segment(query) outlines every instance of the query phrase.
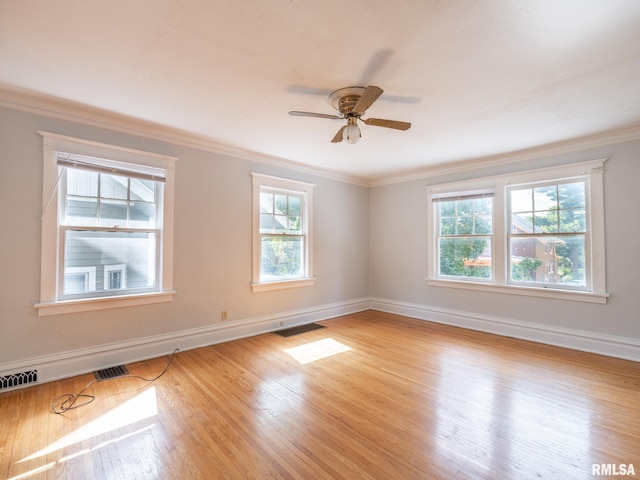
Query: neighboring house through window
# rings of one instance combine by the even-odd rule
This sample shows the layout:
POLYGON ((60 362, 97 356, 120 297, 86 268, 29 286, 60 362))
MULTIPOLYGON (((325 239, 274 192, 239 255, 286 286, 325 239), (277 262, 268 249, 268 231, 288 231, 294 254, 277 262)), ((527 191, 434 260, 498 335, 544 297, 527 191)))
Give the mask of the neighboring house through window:
POLYGON ((252 287, 253 291, 259 291, 313 285, 312 262, 312 184, 253 173, 253 280, 252 287))
POLYGON ((604 303, 607 297, 605 282, 603 185, 602 178, 604 159, 511 174, 427 187, 430 206, 428 213, 428 245, 430 264, 428 280, 430 285, 493 291, 604 303))
POLYGON ((41 301, 36 306, 43 315, 170 301, 172 297, 172 258, 173 172, 176 158, 41 132, 44 139, 44 172, 41 301))

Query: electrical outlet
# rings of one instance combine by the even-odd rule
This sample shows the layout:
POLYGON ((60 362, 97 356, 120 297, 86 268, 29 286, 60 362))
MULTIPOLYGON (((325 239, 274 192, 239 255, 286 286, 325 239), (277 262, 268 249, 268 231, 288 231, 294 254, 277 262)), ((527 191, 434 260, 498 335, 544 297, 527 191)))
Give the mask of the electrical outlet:
POLYGON ((222 310, 221 313, 221 320, 223 321, 227 320, 227 312, 226 310, 222 310))
POLYGON ((282 321, 279 321, 279 326, 284 326, 284 321, 280 320, 282 321))

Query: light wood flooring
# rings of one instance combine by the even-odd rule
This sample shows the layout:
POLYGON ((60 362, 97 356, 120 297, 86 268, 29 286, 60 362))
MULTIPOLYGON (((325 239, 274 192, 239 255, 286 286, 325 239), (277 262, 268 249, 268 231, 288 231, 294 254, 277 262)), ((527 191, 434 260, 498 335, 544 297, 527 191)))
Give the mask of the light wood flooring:
MULTIPOLYGON (((59 416, 51 412, 51 402, 61 394, 79 392, 94 376, 86 375, 0 394, 0 479, 364 479, 593 479, 594 463, 634 469, 640 477, 640 363, 621 360, 445 326, 374 311, 368 311, 320 322, 326 328, 287 338, 270 333, 177 354, 166 374, 151 384, 131 377, 95 383, 88 391, 97 397, 94 402, 59 416)), ((128 365, 130 373, 152 378, 164 369, 169 356, 128 365)))

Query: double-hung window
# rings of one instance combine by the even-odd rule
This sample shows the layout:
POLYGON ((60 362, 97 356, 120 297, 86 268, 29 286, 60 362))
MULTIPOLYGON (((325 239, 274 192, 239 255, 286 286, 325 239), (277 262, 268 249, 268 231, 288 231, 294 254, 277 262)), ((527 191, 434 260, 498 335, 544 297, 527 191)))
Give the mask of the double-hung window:
POLYGON ((171 300, 173 171, 175 158, 40 132, 44 138, 44 168, 41 301, 37 306, 40 315, 46 315, 167 301, 171 300))
POLYGON ((509 281, 514 284, 538 286, 549 286, 582 290, 587 286, 587 227, 586 206, 587 180, 582 178, 539 184, 514 186, 507 189, 508 211, 509 281))
POLYGON ((489 279, 493 278, 492 259, 493 201, 493 191, 489 190, 476 191, 456 192, 433 196, 432 200, 435 206, 437 222, 436 240, 438 252, 437 260, 438 270, 438 275, 444 277, 456 277, 482 279, 489 279))
POLYGON ((429 202, 428 217, 429 285, 450 287, 605 303, 608 296, 606 292, 604 246, 603 159, 561 166, 427 187, 429 202))
POLYGON ((313 285, 312 264, 312 184, 253 173, 253 180, 253 292, 274 289, 313 285))

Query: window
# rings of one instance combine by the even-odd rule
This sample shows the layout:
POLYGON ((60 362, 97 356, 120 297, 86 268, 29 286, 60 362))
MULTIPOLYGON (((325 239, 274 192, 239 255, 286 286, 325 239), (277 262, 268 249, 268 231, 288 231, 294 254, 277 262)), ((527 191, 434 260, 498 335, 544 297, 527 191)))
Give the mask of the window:
POLYGON ((168 301, 172 300, 172 251, 173 171, 175 158, 41 132, 44 139, 44 159, 41 300, 37 305, 39 316, 168 301))
POLYGON ((127 288, 126 276, 127 268, 127 264, 121 264, 117 265, 104 265, 104 288, 107 290, 114 290, 123 289, 127 288))
POLYGON ((557 182, 508 188, 508 207, 509 229, 508 237, 510 282, 515 284, 550 285, 557 287, 582 289, 586 287, 586 265, 585 248, 587 244, 586 213, 586 180, 557 182))
POLYGON ((252 290, 257 291, 313 285, 312 267, 312 193, 313 185, 306 183, 262 175, 253 173, 253 277, 252 290))
POLYGON ((493 291, 604 303, 607 297, 605 285, 603 195, 602 179, 604 159, 562 166, 428 187, 429 209, 429 235, 428 244, 430 263, 428 281, 430 285, 493 291))
POLYGON ((478 279, 489 279, 493 278, 491 241, 493 210, 493 191, 485 192, 464 192, 433 197, 438 221, 437 239, 438 249, 438 275, 444 277, 470 277, 478 279))
POLYGON ((87 267, 66 267, 64 271, 65 273, 65 281, 66 289, 72 294, 82 293, 95 291, 96 287, 96 266, 89 266, 87 267))

